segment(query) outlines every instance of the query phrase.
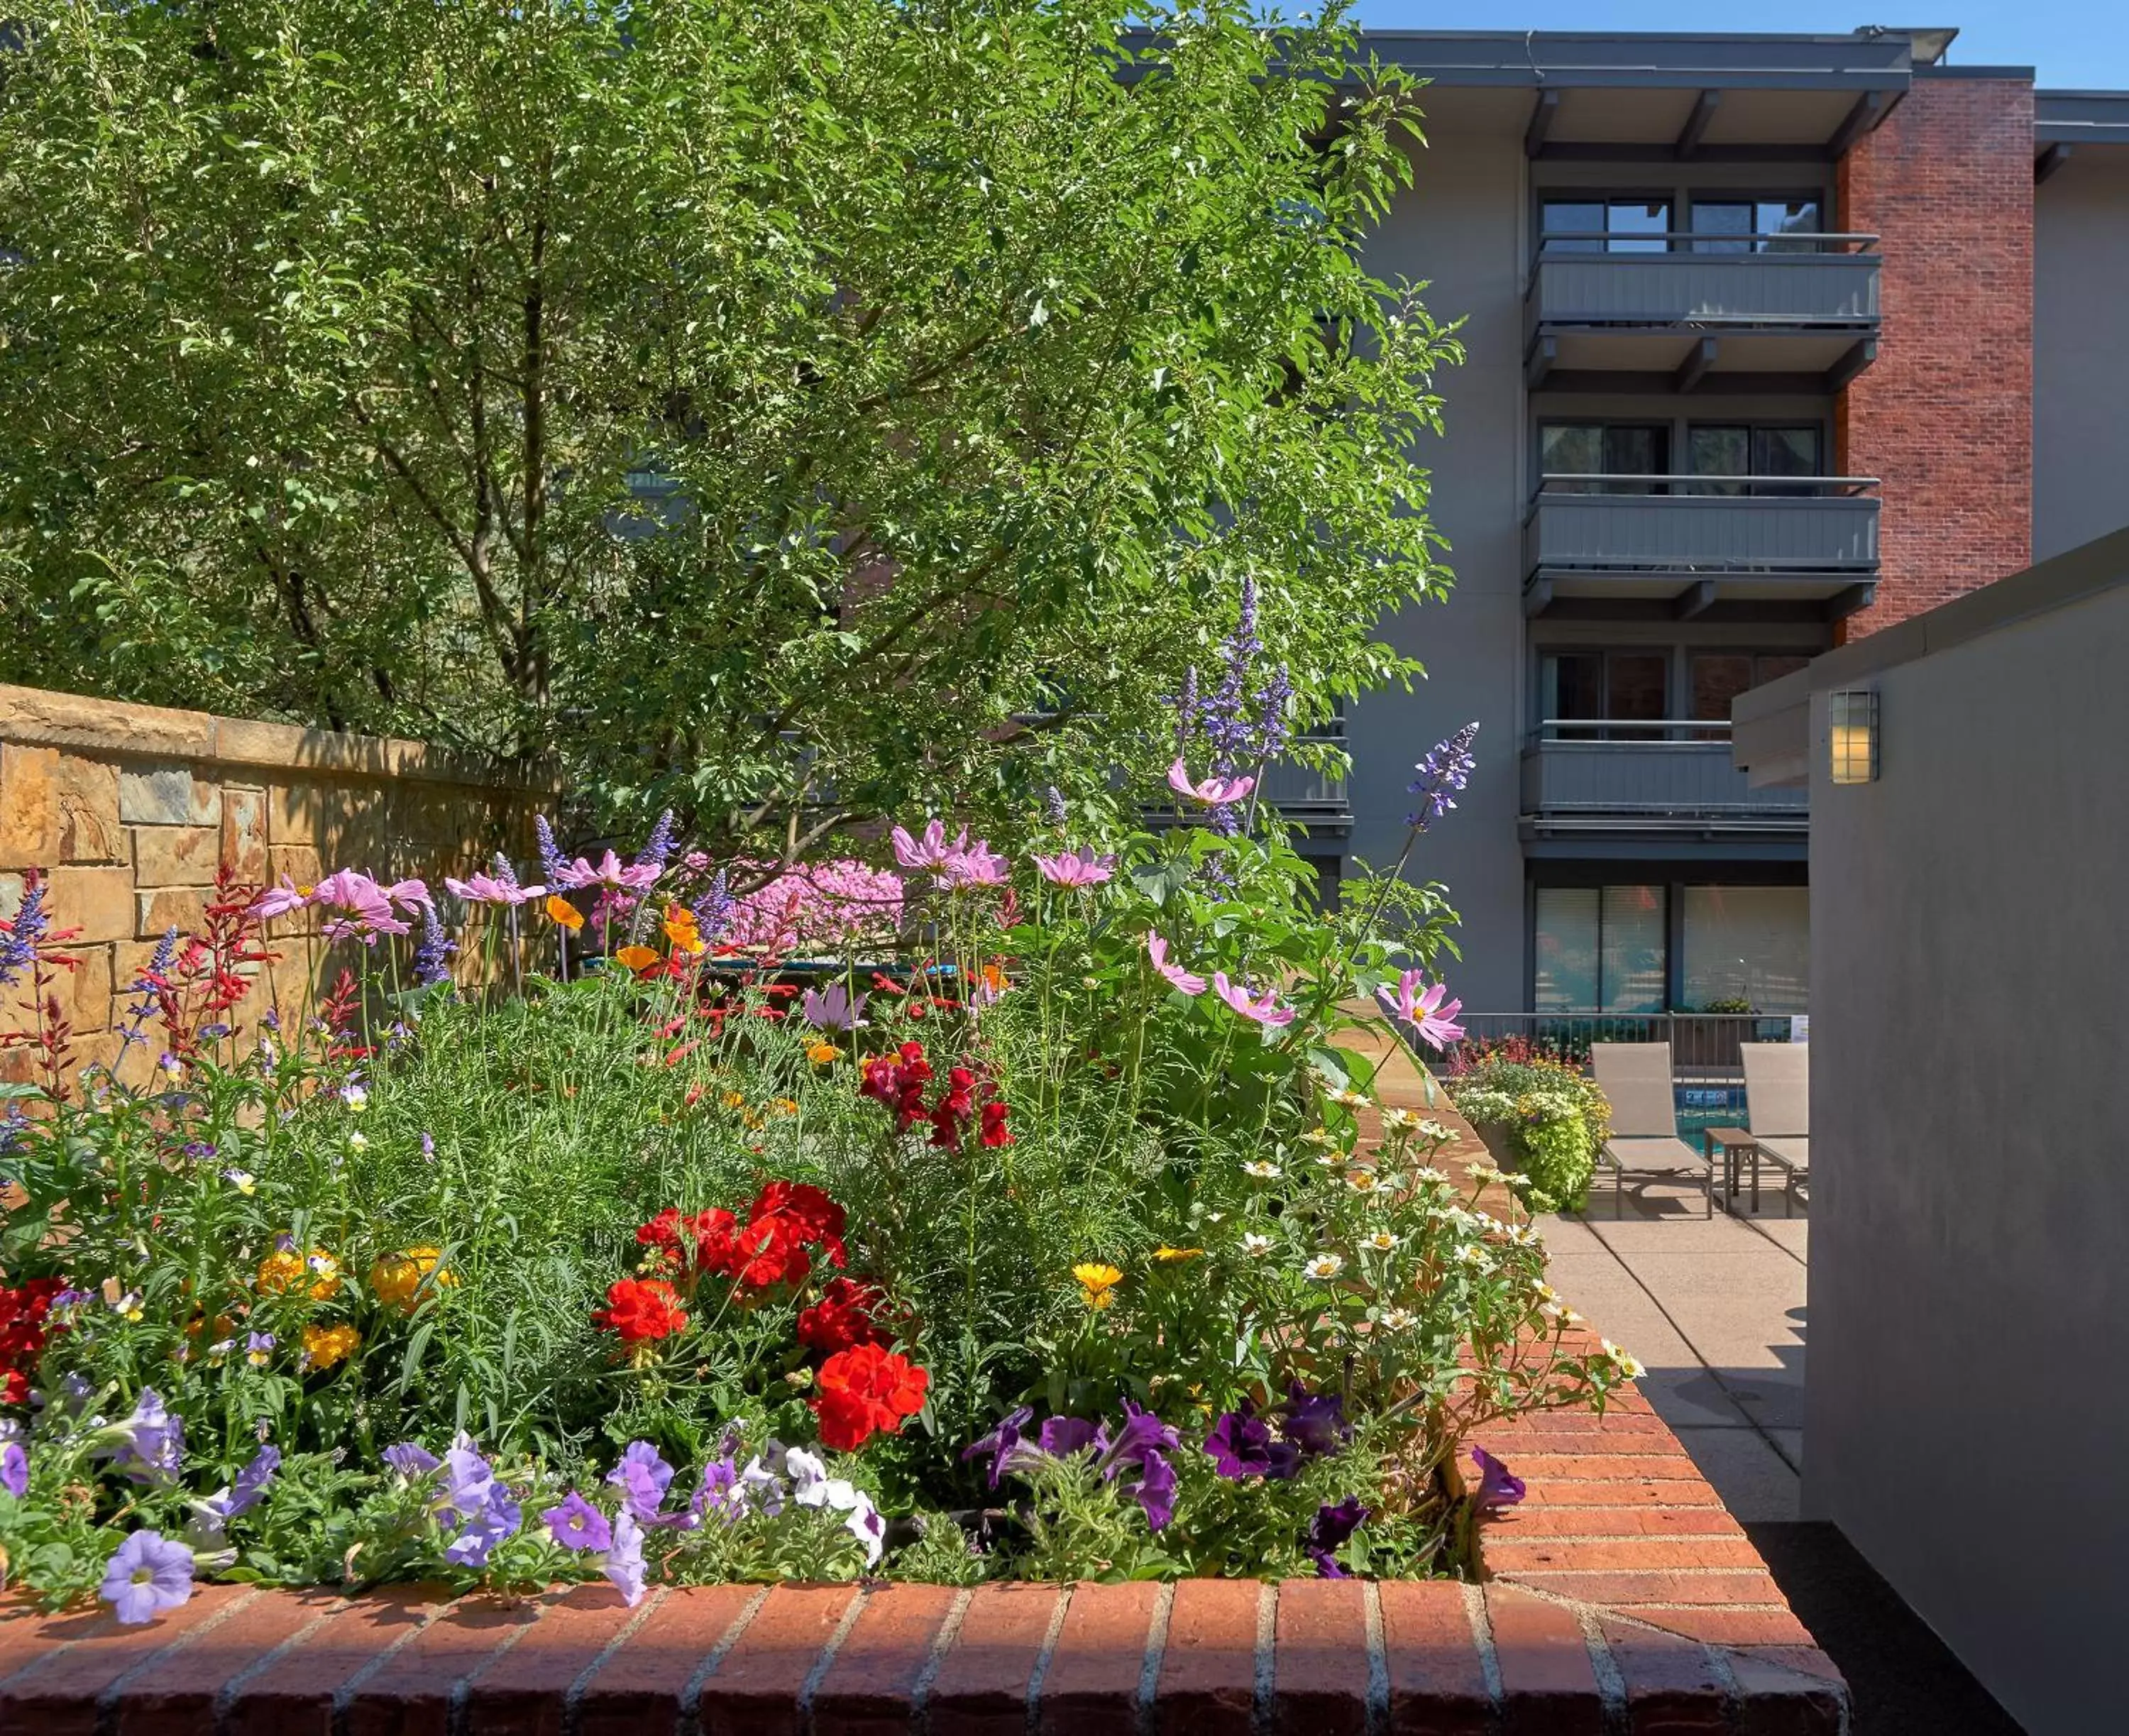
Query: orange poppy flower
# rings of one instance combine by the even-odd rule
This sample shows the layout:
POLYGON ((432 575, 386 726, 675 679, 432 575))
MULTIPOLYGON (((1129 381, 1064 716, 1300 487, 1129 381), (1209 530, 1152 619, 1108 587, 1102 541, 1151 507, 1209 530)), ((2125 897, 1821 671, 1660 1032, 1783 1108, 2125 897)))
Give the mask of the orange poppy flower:
POLYGON ((558 894, 550 894, 546 900, 545 909, 550 918, 573 932, 582 929, 585 918, 569 900, 558 894))
POLYGON ((617 949, 614 954, 616 961, 631 971, 640 974, 655 968, 660 961, 659 954, 653 949, 638 945, 627 945, 617 949))

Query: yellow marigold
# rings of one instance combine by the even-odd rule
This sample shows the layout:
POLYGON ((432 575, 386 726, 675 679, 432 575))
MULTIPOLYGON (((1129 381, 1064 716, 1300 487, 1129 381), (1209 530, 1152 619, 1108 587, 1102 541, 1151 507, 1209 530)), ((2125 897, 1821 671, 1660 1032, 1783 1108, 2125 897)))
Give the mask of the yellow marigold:
POLYGON ((1112 1266, 1099 1263, 1079 1263, 1072 1267, 1072 1276, 1081 1285, 1087 1306, 1098 1310, 1107 1308, 1113 1300, 1113 1290, 1125 1276, 1121 1270, 1112 1266))
POLYGON ((1203 1257, 1205 1252, 1202 1247, 1180 1247, 1164 1246, 1155 1249, 1153 1257, 1155 1261, 1164 1263, 1181 1263, 1203 1257))
POLYGON ((292 1247, 279 1247, 262 1260, 257 1271, 258 1289, 268 1294, 280 1294, 301 1285, 307 1275, 312 1279, 307 1291, 314 1300, 327 1300, 339 1290, 341 1281, 338 1261, 324 1250, 313 1247, 307 1257, 292 1247))
POLYGON ((380 1303, 402 1314, 412 1314, 424 1280, 433 1288, 455 1286, 459 1282, 455 1274, 440 1266, 441 1249, 424 1245, 378 1258, 369 1272, 369 1285, 380 1303))
POLYGON ((321 1371, 331 1368, 347 1358, 360 1345, 360 1336, 353 1327, 342 1324, 325 1328, 307 1325, 302 1333, 304 1359, 309 1366, 321 1371))
POLYGON ((840 1058, 841 1050, 833 1043, 823 1041, 810 1044, 806 1052, 808 1061, 817 1066, 826 1066, 840 1058))

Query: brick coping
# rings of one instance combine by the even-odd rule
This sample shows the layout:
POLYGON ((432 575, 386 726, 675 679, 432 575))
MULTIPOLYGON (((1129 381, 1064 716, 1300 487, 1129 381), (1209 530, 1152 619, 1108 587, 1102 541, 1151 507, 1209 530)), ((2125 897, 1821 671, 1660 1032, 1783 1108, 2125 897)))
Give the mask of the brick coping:
MULTIPOLYGON (((1187 1580, 1168 1585, 992 1583, 969 1590, 902 1582, 658 1588, 632 1612, 602 1582, 517 1600, 398 1586, 361 1597, 212 1585, 149 1627, 121 1629, 101 1610, 43 1617, 21 1603, 0 1607, 0 1736, 854 1736, 917 1729, 934 1736, 1069 1736, 1135 1730, 1178 1736, 1517 1736, 1517 1733, 1731 1732, 1752 1736, 1834 1736, 1847 1729, 1848 1693, 1837 1670, 1791 1612, 1752 1544, 1643 1395, 1627 1388, 1600 1415, 1555 1411, 1480 1426, 1469 1433, 1526 1480, 1527 1498, 1481 1533, 1487 1582, 1187 1580)), ((1460 1134, 1446 1157, 1469 1165, 1487 1157, 1471 1130, 1409 1070, 1380 1095, 1428 1110, 1460 1134)))

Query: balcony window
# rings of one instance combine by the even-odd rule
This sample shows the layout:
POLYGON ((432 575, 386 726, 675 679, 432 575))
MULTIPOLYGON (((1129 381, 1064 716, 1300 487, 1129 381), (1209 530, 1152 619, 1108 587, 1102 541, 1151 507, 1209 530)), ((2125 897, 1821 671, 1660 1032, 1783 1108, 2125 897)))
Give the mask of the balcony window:
POLYGON ((1808 1012, 1809 893, 1805 886, 1686 886, 1683 890, 1683 1003, 1686 1010, 1704 1010, 1712 1004, 1744 1002, 1755 1013, 1771 1015, 1798 1014, 1808 1012))
POLYGON ((1666 197, 1545 200, 1541 210, 1542 246, 1551 250, 1564 252, 1663 252, 1668 250, 1673 203, 1666 197))
POLYGON ((1557 740, 1635 739, 1653 739, 1648 730, 1606 731, 1599 726, 1603 722, 1646 723, 1666 718, 1668 652, 1660 650, 1567 651, 1544 652, 1540 659, 1540 702, 1542 719, 1576 720, 1574 727, 1561 727, 1549 732, 1557 740))
MULTIPOLYGON (((1616 478, 1661 477, 1667 471, 1670 430, 1662 425, 1631 423, 1547 422, 1540 427, 1539 470, 1541 474, 1616 478)), ((1617 494, 1649 494, 1660 491, 1662 485, 1656 482, 1609 480, 1582 485, 1562 484, 1562 491, 1617 494)))
POLYGON ((1667 975, 1666 887, 1660 885, 1633 885, 1602 887, 1540 887, 1536 889, 1534 919, 1534 1009, 1539 1012, 1653 1013, 1664 1011, 1667 975))
MULTIPOLYGON (((1693 475, 1713 478, 1814 479, 1823 475, 1823 431, 1817 424, 1785 425, 1696 424, 1688 430, 1687 440, 1688 464, 1693 475)), ((1811 493, 1810 489, 1784 486, 1779 481, 1763 480, 1749 484, 1720 481, 1693 485, 1693 492, 1717 494, 1751 494, 1769 496, 1811 493)))
POLYGON ((1817 250, 1817 242, 1809 239, 1822 231, 1821 202, 1815 197, 1789 199, 1694 198, 1690 207, 1691 249, 1697 253, 1732 254, 1817 250))

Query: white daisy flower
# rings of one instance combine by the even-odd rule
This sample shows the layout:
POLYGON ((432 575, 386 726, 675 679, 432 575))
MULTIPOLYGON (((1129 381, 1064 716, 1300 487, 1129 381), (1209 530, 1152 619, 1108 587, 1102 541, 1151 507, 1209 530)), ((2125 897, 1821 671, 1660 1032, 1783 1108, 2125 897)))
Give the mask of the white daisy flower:
POLYGON ((1318 1154, 1313 1160, 1317 1166, 1326 1170, 1334 1170, 1342 1166, 1345 1161, 1343 1154, 1336 1152, 1328 1152, 1318 1154))
POLYGON ((1302 1142, 1323 1148, 1336 1148, 1342 1142, 1326 1128, 1319 1126, 1302 1135, 1302 1142))
POLYGON ((1446 1173, 1432 1166, 1421 1166, 1412 1171, 1414 1180, 1422 1183, 1447 1183, 1450 1179, 1446 1173))
POLYGON ((1335 1253, 1326 1252, 1314 1257, 1307 1262, 1303 1269, 1306 1276, 1318 1281, 1327 1281, 1336 1277, 1342 1271, 1345 1263, 1341 1257, 1335 1253))
POLYGON ((1646 1371, 1643 1365, 1630 1353, 1608 1339, 1603 1339, 1601 1344, 1603 1354, 1615 1363, 1624 1377, 1630 1380, 1639 1378, 1646 1371))
POLYGON ((1408 1331, 1417 1324, 1417 1316, 1408 1310, 1400 1307, 1393 1307, 1383 1311, 1379 1317, 1379 1323, 1385 1329, 1394 1332, 1408 1331))
POLYGON ((1384 1109, 1381 1114, 1381 1123, 1385 1133, 1393 1135, 1414 1131, 1421 1126, 1420 1118, 1412 1111, 1404 1108, 1393 1106, 1384 1109))
POLYGON ((1364 1245, 1376 1252, 1388 1252, 1398 1247, 1398 1237, 1386 1230, 1378 1230, 1364 1238, 1364 1245))
POLYGON ((359 1130, 350 1131, 347 1136, 347 1143, 350 1148, 359 1151, 366 1148, 368 1142, 366 1137, 359 1130))
POLYGON ((1465 1243, 1459 1248, 1457 1257, 1463 1263, 1476 1267, 1484 1267, 1489 1264, 1486 1250, 1479 1243, 1465 1243))
POLYGON ((1267 1160, 1260 1159, 1245 1161, 1241 1166, 1245 1173, 1256 1179, 1265 1180, 1276 1179, 1281 1173, 1279 1165, 1267 1160))
POLYGON ((1261 1258, 1269 1252, 1275 1245, 1274 1238, 1255 1232, 1245 1233, 1241 1239, 1243 1251, 1252 1258, 1261 1258))
POLYGON ((1347 1089, 1330 1093, 1330 1100, 1345 1108, 1357 1110, 1369 1108, 1371 1101, 1365 1095, 1347 1089))
POLYGON ((1346 1178, 1348 1185, 1356 1193, 1366 1194, 1374 1192, 1379 1185, 1379 1178, 1373 1170, 1362 1167, 1350 1171, 1346 1178))
POLYGON ((1448 1142, 1455 1137, 1452 1131, 1438 1121, 1426 1119, 1420 1122, 1417 1131, 1421 1137, 1433 1142, 1448 1142))

